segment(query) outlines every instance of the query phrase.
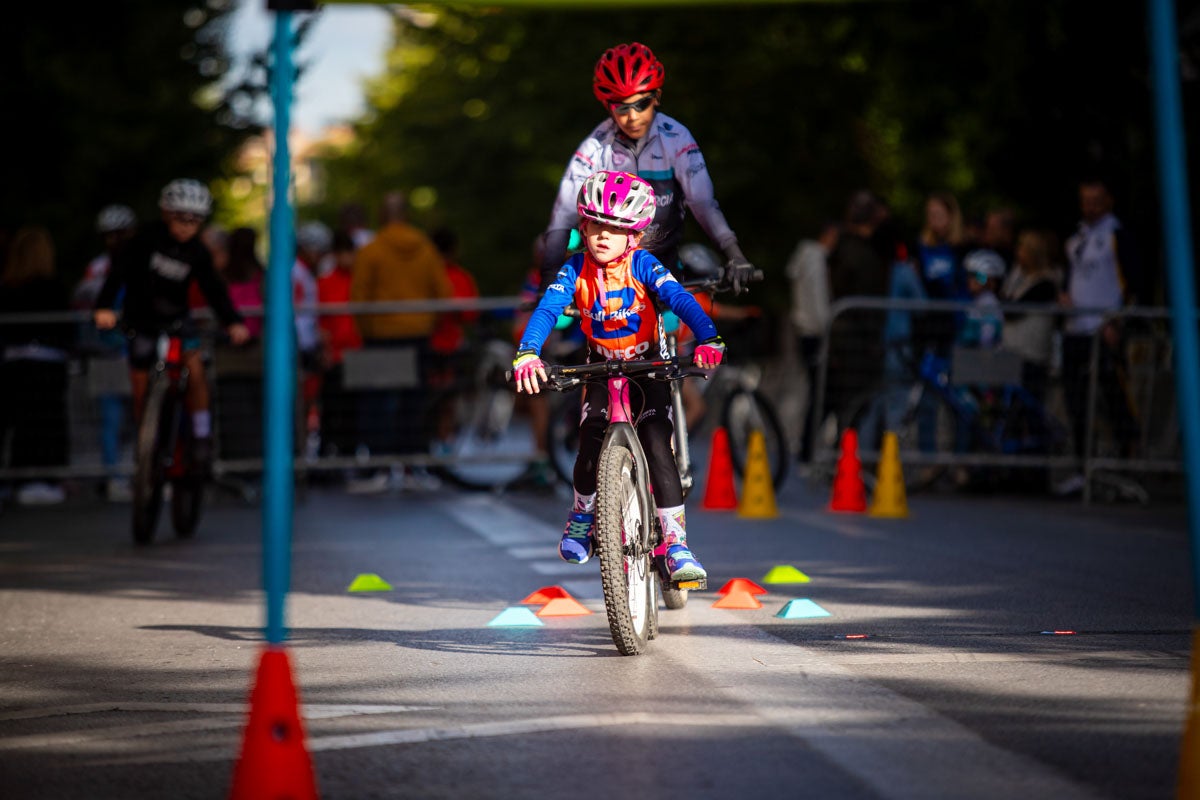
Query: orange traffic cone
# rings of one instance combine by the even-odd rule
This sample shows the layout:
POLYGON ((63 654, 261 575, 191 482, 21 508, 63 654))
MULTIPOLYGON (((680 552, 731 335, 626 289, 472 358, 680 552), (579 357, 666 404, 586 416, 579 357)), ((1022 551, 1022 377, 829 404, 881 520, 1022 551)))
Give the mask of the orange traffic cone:
POLYGON ((566 596, 549 599, 545 606, 535 613, 537 617, 558 616, 567 616, 588 615, 594 613, 572 597, 566 596))
POLYGON ((861 513, 867 511, 867 501, 865 488, 861 476, 861 463, 857 453, 857 432, 852 428, 848 428, 843 434, 841 441, 841 452, 838 460, 829 510, 834 512, 861 513))
POLYGON ((706 477, 704 497, 701 508, 708 510, 732 510, 738 508, 734 478, 734 473, 727 430, 723 427, 718 427, 713 434, 711 442, 709 465, 706 477))
POLYGON ((299 715, 298 700, 287 650, 277 646, 267 646, 262 655, 251 694, 249 716, 239 757, 234 770, 230 800, 281 800, 287 798, 294 800, 315 800, 318 796, 312 760, 306 748, 304 731, 299 715))
POLYGON ((743 590, 735 590, 729 592, 712 604, 712 608, 743 609, 754 609, 763 608, 762 604, 751 592, 743 590))

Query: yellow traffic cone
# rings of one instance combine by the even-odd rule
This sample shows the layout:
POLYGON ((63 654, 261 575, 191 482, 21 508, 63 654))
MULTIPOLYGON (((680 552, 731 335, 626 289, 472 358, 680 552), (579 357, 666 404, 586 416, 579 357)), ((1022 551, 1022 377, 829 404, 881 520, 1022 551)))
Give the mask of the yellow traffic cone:
POLYGON ((894 518, 904 518, 908 516, 905 487, 898 451, 898 438, 894 432, 888 431, 884 436, 881 457, 877 470, 877 478, 871 505, 868 510, 868 514, 873 517, 894 518))
POLYGON ((741 500, 738 511, 738 517, 766 519, 778 516, 769 461, 766 450, 765 440, 761 431, 755 430, 750 433, 741 500))

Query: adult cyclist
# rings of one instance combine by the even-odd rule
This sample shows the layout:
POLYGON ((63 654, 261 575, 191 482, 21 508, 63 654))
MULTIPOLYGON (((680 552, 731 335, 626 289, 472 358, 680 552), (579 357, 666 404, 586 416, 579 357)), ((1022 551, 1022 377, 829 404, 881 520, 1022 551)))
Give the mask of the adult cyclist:
MULTIPOLYGON (((224 283, 214 268, 210 252, 198 235, 212 208, 211 192, 199 181, 178 178, 162 188, 159 203, 163 218, 140 228, 133 238, 114 255, 108 276, 96 300, 93 319, 100 330, 114 329, 118 319, 113 306, 120 290, 124 287, 123 321, 129 337, 129 358, 134 420, 140 423, 148 381, 148 372, 156 357, 157 334, 189 316, 188 292, 195 281, 236 346, 249 340, 249 331, 231 301, 224 283)), ((189 373, 186 402, 191 414, 195 439, 193 457, 199 471, 207 471, 211 460, 211 420, 209 392, 197 339, 189 338, 184 341, 184 360, 189 373)))
POLYGON ((728 262, 728 276, 736 291, 746 286, 756 272, 738 246, 736 236, 719 208, 704 158, 692 134, 678 121, 658 111, 666 70, 647 46, 636 42, 614 46, 603 53, 594 67, 593 93, 606 110, 607 116, 579 145, 564 172, 546 233, 541 270, 541 292, 548 288, 564 262, 571 232, 581 223, 576 207, 580 187, 590 175, 602 169, 634 173, 651 185, 658 203, 654 219, 646 234, 651 254, 678 275, 679 253, 686 210, 690 210, 709 238, 720 248, 728 262))

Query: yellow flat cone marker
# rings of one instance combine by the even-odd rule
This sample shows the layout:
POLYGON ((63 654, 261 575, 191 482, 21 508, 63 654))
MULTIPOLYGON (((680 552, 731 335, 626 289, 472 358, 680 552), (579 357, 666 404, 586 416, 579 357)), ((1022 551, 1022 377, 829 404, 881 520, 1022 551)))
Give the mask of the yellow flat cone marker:
POLYGON ((376 574, 366 573, 357 576, 347 589, 350 592, 390 591, 393 587, 376 574))
POLYGON ((789 565, 779 565, 774 567, 763 577, 762 582, 766 584, 807 583, 812 579, 804 573, 793 566, 789 565))
POLYGON ((741 501, 738 510, 738 516, 742 518, 769 519, 778 517, 771 471, 764 438, 761 431, 753 430, 750 434, 748 445, 741 501))
POLYGON ((901 465, 899 458, 898 439, 894 432, 888 431, 884 436, 880 461, 877 470, 877 478, 871 504, 868 510, 868 516, 883 518, 906 518, 908 514, 905 488, 901 465))

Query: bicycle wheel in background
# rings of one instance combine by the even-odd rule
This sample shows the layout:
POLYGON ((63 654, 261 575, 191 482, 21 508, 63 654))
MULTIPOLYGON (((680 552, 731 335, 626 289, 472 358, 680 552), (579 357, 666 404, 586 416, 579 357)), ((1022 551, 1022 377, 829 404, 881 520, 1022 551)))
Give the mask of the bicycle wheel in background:
POLYGON ((563 393, 548 393, 549 414, 547 438, 548 455, 555 473, 567 486, 573 485, 573 471, 579 447, 578 431, 580 420, 582 388, 563 393))
POLYGON ((644 651, 655 628, 652 618, 657 614, 657 601, 653 594, 655 581, 649 543, 651 504, 648 487, 641 483, 632 452, 623 445, 610 445, 603 448, 598 467, 597 504, 595 537, 608 622, 614 642, 622 655, 635 655, 644 651))
POLYGON ((788 474, 790 458, 785 436, 777 414, 770 402, 760 391, 751 389, 736 389, 727 396, 722 412, 722 423, 729 437, 730 453, 734 468, 739 477, 744 477, 751 433, 756 429, 762 433, 766 449, 774 490, 780 490, 788 474))
POLYGON ((447 429, 449 434, 439 444, 435 453, 449 461, 436 469, 439 474, 461 487, 479 490, 501 489, 524 477, 538 456, 531 419, 526 415, 517 413, 515 391, 504 379, 504 370, 511 366, 511 356, 506 349, 486 352, 469 384, 453 388, 442 394, 433 405, 429 430, 447 429))
POLYGON ((166 433, 165 426, 172 417, 171 401, 168 397, 166 380, 161 377, 153 380, 148 391, 136 443, 132 506, 132 535, 136 544, 149 544, 154 536, 162 504, 166 433))

